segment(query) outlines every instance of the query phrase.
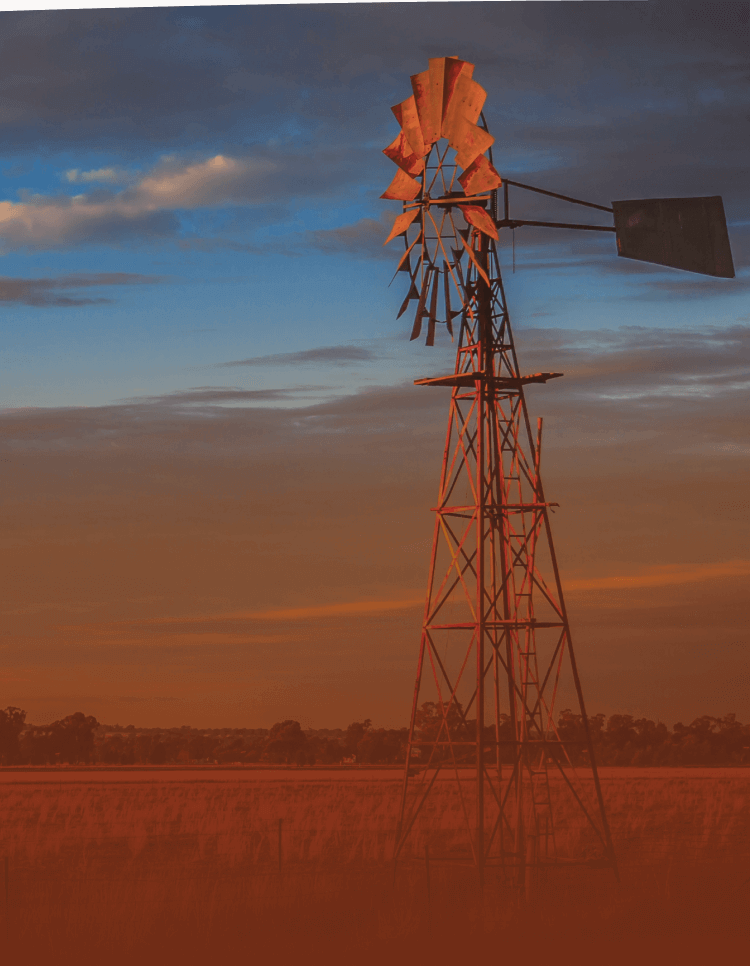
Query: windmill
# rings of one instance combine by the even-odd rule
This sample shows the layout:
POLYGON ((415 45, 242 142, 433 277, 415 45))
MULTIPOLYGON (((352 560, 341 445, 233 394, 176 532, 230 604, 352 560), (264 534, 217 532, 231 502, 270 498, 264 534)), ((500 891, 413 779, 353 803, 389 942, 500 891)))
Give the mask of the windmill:
POLYGON ((585 864, 617 869, 549 520, 555 504, 547 500, 541 479, 542 419, 533 430, 525 397, 525 387, 559 378, 562 372, 522 373, 517 357, 496 248, 500 229, 531 227, 614 232, 620 256, 727 278, 735 275, 721 198, 649 199, 600 205, 501 178, 493 163, 491 137, 482 110, 487 93, 473 78, 474 65, 454 57, 429 59, 429 69, 411 77, 412 95, 392 109, 401 130, 384 152, 399 168, 382 198, 404 202, 385 244, 401 236, 405 247, 396 270, 408 276, 409 288, 397 317, 416 305, 411 340, 424 335, 429 346, 443 330, 458 343, 453 373, 416 380, 416 385, 452 389, 439 491, 394 858, 405 855, 408 841, 420 836, 434 861, 445 859, 475 865, 482 886, 487 868, 500 868, 507 880, 528 891, 539 868, 585 864), (509 187, 523 189, 613 215, 614 224, 602 225, 512 219, 509 210, 509 187), (447 837, 429 809, 436 787, 447 778, 453 782, 462 827, 447 837))

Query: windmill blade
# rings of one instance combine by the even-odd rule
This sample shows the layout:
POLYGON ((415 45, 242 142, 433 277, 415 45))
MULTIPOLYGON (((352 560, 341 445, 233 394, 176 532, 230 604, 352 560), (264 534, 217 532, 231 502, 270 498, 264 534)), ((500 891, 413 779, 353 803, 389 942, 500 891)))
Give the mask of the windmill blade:
MULTIPOLYGON (((454 264, 461 288, 459 294, 462 298, 462 302, 465 306, 467 299, 467 288, 460 262, 460 256, 464 255, 462 249, 457 258, 456 259, 454 264)), ((456 249, 452 249, 455 254, 456 249)))
POLYGON ((397 315, 397 320, 404 314, 408 307, 409 302, 414 299, 419 299, 420 295, 415 283, 413 279, 412 279, 410 287, 406 297, 403 302, 397 315))
POLYGON ((452 323, 453 313, 451 312, 450 289, 450 285, 449 268, 447 262, 444 262, 444 297, 446 317, 446 325, 452 340, 454 335, 452 323))
POLYGON ((440 138, 440 107, 433 102, 431 70, 427 70, 411 77, 411 83, 420 123, 424 143, 426 147, 430 147, 440 138))
POLYGON ((430 148, 425 146, 414 95, 399 104, 393 107, 392 110, 410 146, 417 157, 422 159, 428 152, 430 148))
POLYGON ((394 141, 387 147, 382 152, 408 174, 413 176, 421 173, 424 169, 425 163, 424 159, 417 156, 409 144, 403 131, 401 131, 394 141))
POLYGON ((478 206, 466 205, 459 206, 467 222, 495 240, 499 239, 497 228, 493 220, 484 208, 478 206))
POLYGON ((471 80, 473 75, 474 65, 456 58, 446 58, 445 73, 443 87, 443 101, 441 134, 446 137, 446 121, 455 93, 457 84, 462 77, 471 80))
POLYGON ((484 269, 480 265, 467 240, 463 238, 463 232, 459 232, 469 257, 471 261, 478 273, 489 287, 491 287, 490 281, 484 269))
POLYGON ((412 273, 409 255, 409 251, 407 250, 402 258, 396 271, 396 274, 403 272, 407 272, 411 278, 412 273))
POLYGON ((456 161, 462 169, 466 169, 475 161, 478 156, 483 154, 495 143, 495 138, 486 131, 464 117, 456 120, 449 143, 456 151, 456 161))
POLYGON ((437 320, 437 309, 439 285, 439 279, 440 271, 436 267, 433 271, 432 290, 429 313, 429 317, 428 332, 426 341, 426 345, 430 346, 434 346, 435 329, 437 320))
POLYGON ((411 201, 415 199, 421 190, 421 184, 400 168, 396 175, 384 193, 380 195, 381 199, 394 200, 411 201))
POLYGON ((436 133, 435 141, 440 139, 442 131, 442 125, 444 90, 446 67, 446 57, 432 58, 428 59, 429 70, 431 117, 433 128, 436 133))
MULTIPOLYGON (((420 209, 416 207, 399 215, 394 221, 391 231, 383 244, 386 245, 394 238, 405 233, 408 228, 419 214, 420 209)), ((384 193, 381 197, 385 197, 384 193)))
POLYGON ((414 247, 421 238, 421 231, 406 249, 399 262, 398 266, 389 286, 390 287, 397 274, 404 271, 408 272, 409 276, 413 279, 410 263, 410 253, 414 247))
POLYGON ((464 73, 462 73, 457 80, 444 117, 442 128, 442 135, 450 140, 455 136, 455 127, 462 118, 476 124, 487 96, 483 88, 464 73))
POLYGON ((484 154, 480 154, 464 171, 458 180, 467 195, 474 195, 487 191, 491 191, 501 186, 502 180, 495 168, 484 154))
POLYGON ((410 338, 410 342, 418 338, 421 332, 422 319, 425 313, 425 306, 431 278, 432 268, 428 267, 423 278, 421 291, 413 328, 410 338))

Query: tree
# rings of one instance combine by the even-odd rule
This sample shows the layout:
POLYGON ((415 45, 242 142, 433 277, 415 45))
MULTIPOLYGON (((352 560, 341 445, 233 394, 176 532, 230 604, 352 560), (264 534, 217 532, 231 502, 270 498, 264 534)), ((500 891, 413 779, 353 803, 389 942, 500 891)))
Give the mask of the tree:
POLYGON ((81 712, 77 712, 51 725, 54 736, 55 751, 59 756, 59 760, 71 763, 76 763, 80 762, 89 763, 92 757, 94 748, 94 731, 98 726, 98 722, 95 717, 85 715, 81 712))
POLYGON ((0 763, 4 765, 15 764, 20 756, 20 735, 25 725, 26 712, 10 705, 4 710, 0 710, 0 763))
POLYGON ((353 722, 347 728, 345 742, 345 746, 346 752, 350 755, 356 755, 358 746, 371 727, 371 721, 369 718, 361 722, 353 722))
POLYGON ((157 737, 152 741, 149 753, 149 763, 155 765, 165 764, 167 759, 165 745, 157 737))
POLYGON ((308 745, 314 755, 316 761, 326 764, 340 763, 344 756, 344 749, 338 740, 326 737, 314 736, 308 740, 308 745))
POLYGON ((299 752, 307 752, 307 738, 301 728, 300 723, 294 720, 288 719, 274 724, 270 731, 265 746, 263 758, 270 761, 289 763, 296 760, 299 764, 299 752))
POLYGON ((393 763, 403 759, 404 746, 408 733, 407 729, 399 730, 374 729, 369 728, 356 747, 357 762, 370 763, 393 763))

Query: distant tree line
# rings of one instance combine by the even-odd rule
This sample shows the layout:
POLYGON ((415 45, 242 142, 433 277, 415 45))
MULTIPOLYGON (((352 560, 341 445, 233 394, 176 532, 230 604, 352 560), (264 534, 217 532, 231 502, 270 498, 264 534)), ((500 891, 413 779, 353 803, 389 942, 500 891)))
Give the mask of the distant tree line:
MULTIPOLYGON (((720 718, 703 714, 687 726, 678 721, 671 730, 663 723, 627 715, 597 715, 588 718, 589 732, 597 765, 638 766, 669 766, 750 764, 750 724, 742 725, 733 713, 720 718)), ((552 739, 546 750, 548 758, 580 764, 590 763, 590 754, 582 716, 566 709, 559 713, 554 731, 546 736, 552 739)), ((473 740, 476 730, 476 720, 464 718, 460 705, 453 705, 444 726, 438 705, 428 701, 418 710, 416 721, 418 736, 425 740, 445 739, 446 726, 453 741, 473 740)), ((514 761, 515 747, 512 720, 504 713, 499 721, 500 757, 502 762, 510 764, 514 761)), ((485 727, 486 755, 488 761, 494 760, 496 753, 494 744, 496 731, 494 723, 485 727)), ((446 759, 450 754, 450 749, 442 746, 432 756, 446 759)))
MULTIPOLYGON (((303 730, 299 722, 290 719, 279 722, 270 729, 195 729, 190 727, 137 729, 133 726, 101 725, 94 717, 78 712, 45 726, 26 724, 26 711, 11 706, 0 711, 0 765, 76 763, 121 765, 183 763, 282 763, 302 766, 350 761, 367 764, 397 764, 405 761, 409 729, 374 728, 370 719, 350 724, 346 729, 303 730)), ((670 731, 665 724, 627 715, 597 715, 588 719, 596 760, 601 765, 656 766, 750 764, 750 724, 742 725, 732 713, 720 718, 704 715, 687 725, 678 722, 670 731)), ((547 754, 585 765, 590 759, 582 718, 566 708, 557 716, 556 733, 563 745, 549 744, 547 754)), ((417 710, 416 741, 445 740, 446 732, 438 705, 427 701, 417 710)), ((460 705, 452 705, 447 724, 452 741, 472 740, 477 723, 464 715, 460 705)), ((500 721, 500 752, 503 762, 513 761, 512 721, 504 714, 500 721)), ((413 749, 414 764, 425 761, 428 749, 413 749)), ((485 733, 488 743, 495 741, 495 724, 486 726, 485 733)), ((432 757, 446 759, 452 752, 442 745, 432 757)), ((495 746, 487 748, 488 760, 494 760, 495 746)))

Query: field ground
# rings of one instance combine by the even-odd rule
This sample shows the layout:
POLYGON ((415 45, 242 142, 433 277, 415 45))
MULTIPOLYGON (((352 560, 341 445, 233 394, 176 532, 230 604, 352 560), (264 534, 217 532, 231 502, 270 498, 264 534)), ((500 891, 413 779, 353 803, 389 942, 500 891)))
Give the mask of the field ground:
MULTIPOLYGON (((400 785, 398 773, 391 770, 254 769, 250 768, 0 769, 0 856, 8 859, 4 946, 29 963, 157 963, 352 962, 456 962, 477 951, 482 962, 504 961, 515 950, 528 963, 683 963, 736 959, 750 938, 750 769, 602 769, 603 788, 622 876, 620 887, 608 869, 549 870, 539 878, 531 901, 523 906, 499 870, 491 870, 484 897, 480 902, 473 869, 432 863, 428 901, 424 845, 451 847, 461 826, 460 803, 453 784, 446 782, 434 793, 394 879, 391 859, 400 785)), ((563 845, 586 849, 585 831, 573 813, 559 815, 563 845)))

